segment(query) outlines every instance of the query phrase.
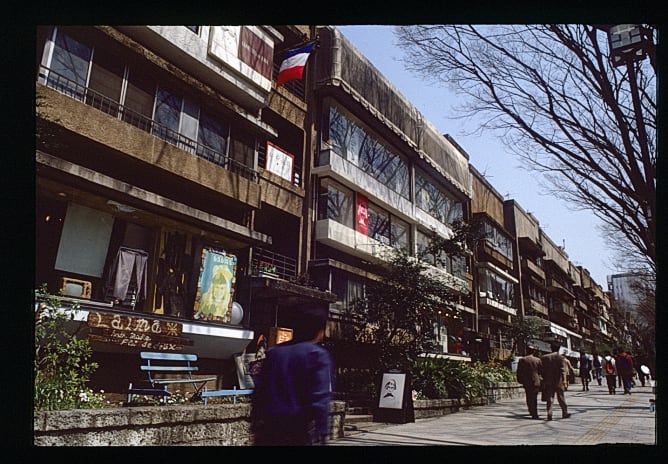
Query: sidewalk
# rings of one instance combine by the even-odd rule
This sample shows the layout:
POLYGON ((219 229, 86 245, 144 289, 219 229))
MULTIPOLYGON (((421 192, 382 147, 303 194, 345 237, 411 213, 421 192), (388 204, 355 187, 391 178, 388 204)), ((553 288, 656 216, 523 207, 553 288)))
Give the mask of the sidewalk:
POLYGON ((581 391, 581 385, 574 385, 565 393, 571 418, 561 419, 561 412, 555 397, 554 420, 546 422, 545 403, 539 401, 539 413, 541 420, 530 420, 524 397, 508 400, 484 406, 478 406, 441 417, 418 419, 413 423, 399 424, 383 424, 379 423, 359 424, 357 431, 350 432, 343 438, 330 442, 328 446, 479 445, 487 446, 532 445, 585 445, 614 444, 657 445, 656 426, 656 412, 650 412, 649 399, 656 398, 650 386, 634 387, 631 395, 623 395, 618 388, 617 395, 609 395, 605 384, 590 386, 590 391, 581 391))

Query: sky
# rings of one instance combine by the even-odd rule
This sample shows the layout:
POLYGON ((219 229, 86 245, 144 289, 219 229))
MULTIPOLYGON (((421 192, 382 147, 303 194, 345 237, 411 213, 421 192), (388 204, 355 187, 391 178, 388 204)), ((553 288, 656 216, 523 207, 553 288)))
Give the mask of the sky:
POLYGON ((467 137, 463 131, 472 132, 471 121, 457 120, 453 108, 462 99, 443 87, 439 87, 416 76, 405 69, 401 59, 403 51, 396 47, 393 26, 385 25, 336 26, 353 44, 441 133, 450 134, 470 156, 469 162, 478 170, 505 199, 514 199, 524 210, 533 214, 543 230, 556 245, 564 247, 570 261, 587 269, 592 277, 603 289, 607 290, 606 276, 619 272, 614 268, 613 254, 607 248, 598 228, 600 221, 589 212, 572 211, 566 203, 544 193, 545 189, 540 186, 541 178, 522 167, 518 158, 508 152, 503 144, 492 133, 467 137))

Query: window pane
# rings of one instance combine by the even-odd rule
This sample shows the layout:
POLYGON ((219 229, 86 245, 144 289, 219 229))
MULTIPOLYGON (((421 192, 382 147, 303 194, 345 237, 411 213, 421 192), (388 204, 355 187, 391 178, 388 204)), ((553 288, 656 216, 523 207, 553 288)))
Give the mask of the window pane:
POLYGON ((129 76, 125 102, 125 107, 130 110, 150 119, 153 113, 153 103, 156 87, 154 82, 148 78, 146 74, 136 69, 131 68, 129 71, 129 76))
POLYGON ((256 139, 254 135, 243 132, 239 130, 233 131, 231 135, 230 148, 228 155, 230 158, 247 167, 254 168, 255 163, 256 139))
POLYGON ((368 205, 369 221, 369 227, 368 236, 384 244, 390 245, 390 223, 389 214, 376 206, 371 204, 368 205))
POLYGON ((80 205, 72 203, 68 208, 64 223, 56 260, 55 269, 90 276, 101 277, 103 272, 114 220, 112 215, 80 205))
POLYGON ((394 248, 405 252, 409 252, 410 246, 409 227, 407 223, 395 217, 392 217, 391 226, 391 244, 394 248))
POLYGON ((168 142, 178 146, 179 137, 178 136, 179 123, 182 104, 182 99, 179 97, 162 88, 158 88, 155 111, 153 119, 160 125, 153 127, 153 133, 158 137, 168 142))
POLYGON ((353 228, 353 216, 354 206, 352 191, 351 191, 335 183, 329 179, 322 179, 320 186, 318 215, 319 219, 331 219, 351 228, 353 228))
POLYGON ((87 94, 87 103, 112 115, 117 115, 120 101, 125 65, 116 55, 107 53, 103 49, 96 48, 89 84, 89 88, 95 91, 87 94))
POLYGON ((92 52, 91 48, 66 35, 59 30, 57 35, 50 67, 51 71, 49 75, 48 85, 62 91, 64 91, 75 98, 83 99, 84 89, 87 80, 88 70, 92 52))
POLYGON ((57 36, 50 68, 59 74, 81 85, 85 85, 91 56, 91 48, 66 35, 59 31, 57 36))
POLYGON ((206 112, 202 111, 200 115, 198 138, 199 143, 216 151, 221 154, 226 154, 226 149, 227 127, 224 127, 220 121, 209 116, 206 112))
POLYGON ((182 104, 182 99, 179 97, 160 87, 157 94, 155 113, 154 116, 154 120, 164 126, 174 131, 178 131, 180 115, 182 104))
POLYGON ((96 48, 89 85, 90 88, 119 103, 121 92, 122 83, 125 65, 116 55, 107 53, 102 49, 96 48))

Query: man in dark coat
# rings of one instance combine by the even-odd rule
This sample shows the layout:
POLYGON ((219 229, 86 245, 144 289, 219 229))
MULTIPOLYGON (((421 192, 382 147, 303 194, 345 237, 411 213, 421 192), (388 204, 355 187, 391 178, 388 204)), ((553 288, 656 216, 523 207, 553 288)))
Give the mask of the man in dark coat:
POLYGON ((541 360, 538 356, 538 351, 534 347, 529 347, 529 353, 525 356, 519 359, 516 373, 518 382, 522 384, 525 390, 526 402, 530 415, 532 419, 539 419, 537 408, 537 399, 541 386, 541 377, 539 373, 541 368, 541 360))
POLYGON ((540 372, 543 378, 543 394, 546 400, 546 405, 547 421, 552 420, 553 405, 555 393, 562 412, 562 418, 568 418, 572 415, 568 413, 564 393, 568 384, 568 374, 565 359, 559 352, 560 345, 554 342, 551 346, 552 353, 541 356, 541 368, 540 372))
POLYGON ((332 359, 328 350, 320 345, 324 338, 328 309, 315 306, 302 306, 297 308, 291 326, 293 330, 293 340, 275 345, 268 349, 260 372, 256 380, 251 414, 254 445, 306 445, 325 444, 330 436, 329 407, 332 396, 334 368, 332 359))

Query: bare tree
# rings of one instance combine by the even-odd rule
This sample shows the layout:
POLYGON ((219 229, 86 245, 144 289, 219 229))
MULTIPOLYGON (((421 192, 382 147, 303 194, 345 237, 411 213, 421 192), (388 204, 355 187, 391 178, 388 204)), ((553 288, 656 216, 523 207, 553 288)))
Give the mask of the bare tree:
POLYGON ((399 45, 405 52, 403 60, 409 70, 427 79, 440 82, 467 96, 459 117, 480 117, 483 122, 472 133, 490 130, 498 135, 509 149, 524 160, 526 168, 542 173, 550 192, 577 210, 589 210, 603 222, 602 231, 616 250, 623 251, 635 265, 656 272, 656 74, 654 56, 628 67, 613 67, 608 56, 607 36, 600 28, 589 25, 505 25, 501 26, 443 25, 398 26, 395 30, 399 45))

